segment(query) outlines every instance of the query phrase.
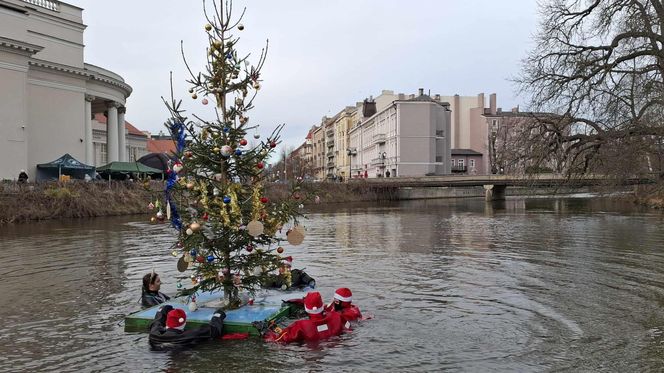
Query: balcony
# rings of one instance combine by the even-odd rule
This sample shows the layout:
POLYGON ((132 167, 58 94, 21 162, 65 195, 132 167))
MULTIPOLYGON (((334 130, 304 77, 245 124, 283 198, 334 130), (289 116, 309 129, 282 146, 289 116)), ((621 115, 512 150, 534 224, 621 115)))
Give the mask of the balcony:
POLYGON ((384 166, 385 162, 386 161, 382 158, 375 158, 371 160, 371 165, 374 166, 384 166))
POLYGON ((456 173, 463 173, 467 172, 467 166, 452 166, 451 168, 451 172, 456 173))
POLYGON ((332 141, 330 141, 325 144, 327 144, 327 148, 331 148, 334 147, 334 142, 332 141))
POLYGON ((336 165, 334 161, 328 161, 327 163, 327 167, 330 168, 334 168, 336 165))
POLYGON ((333 158, 335 156, 334 151, 328 151, 326 154, 327 157, 329 158, 333 158))
POLYGON ((55 11, 59 11, 60 4, 59 1, 47 0, 23 0, 23 2, 38 6, 50 10, 55 11))
POLYGON ((334 136, 334 128, 333 128, 326 130, 326 136, 329 138, 333 138, 334 136))
POLYGON ((373 139, 374 143, 379 144, 385 143, 386 141, 386 134, 382 133, 380 134, 375 134, 373 135, 373 139))

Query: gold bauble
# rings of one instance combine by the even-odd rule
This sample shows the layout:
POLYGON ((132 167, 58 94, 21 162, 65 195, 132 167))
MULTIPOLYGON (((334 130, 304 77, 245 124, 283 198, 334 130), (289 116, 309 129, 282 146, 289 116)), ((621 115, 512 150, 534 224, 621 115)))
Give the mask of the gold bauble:
POLYGON ((212 25, 210 24, 206 24, 205 26, 205 30, 207 31, 211 31, 212 29, 212 25))
POLYGON ((253 84, 253 88, 256 90, 259 90, 260 88, 260 84, 258 82, 254 82, 253 84))
POLYGON ((218 153, 219 153, 221 149, 219 147, 215 147, 214 149, 213 147, 213 152, 218 153))
POLYGON ((217 40, 216 39, 213 43, 213 47, 218 50, 219 49, 220 49, 222 45, 221 41, 217 40))
POLYGON ((192 189, 194 188, 194 184, 193 182, 189 182, 186 184, 186 188, 191 190, 192 189))
POLYGON ((196 93, 193 93, 191 96, 193 100, 194 98, 194 100, 198 98, 196 97, 198 97, 196 93))
POLYGON ((199 230, 201 226, 199 223, 195 222, 194 222, 190 224, 190 229, 191 229, 195 232, 199 230))
POLYGON ((153 223, 155 223, 157 219, 155 218, 157 217, 152 216, 154 217, 151 217, 150 221, 153 223))
POLYGON ((303 234, 298 230, 291 230, 287 235, 287 239, 290 244, 295 246, 299 245, 303 242, 304 238, 304 234, 303 234))

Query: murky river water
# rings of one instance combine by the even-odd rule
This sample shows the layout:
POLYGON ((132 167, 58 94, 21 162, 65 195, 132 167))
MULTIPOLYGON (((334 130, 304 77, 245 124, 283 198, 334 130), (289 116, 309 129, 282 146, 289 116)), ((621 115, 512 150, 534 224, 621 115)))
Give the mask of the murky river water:
POLYGON ((139 308, 140 278, 155 265, 164 282, 162 291, 175 293, 176 262, 167 252, 173 233, 166 225, 151 225, 142 217, 107 218, 91 220, 46 222, 6 227, 0 231, 0 371, 170 371, 189 372, 218 371, 496 371, 519 372, 542 371, 664 371, 664 219, 661 213, 600 199, 572 198, 513 199, 493 205, 477 199, 404 202, 392 205, 339 208, 308 214, 306 245, 286 248, 298 267, 303 267, 316 278, 322 294, 328 301, 336 287, 347 286, 353 290, 355 303, 376 317, 359 325, 354 332, 316 346, 265 344, 257 340, 213 342, 189 351, 174 353, 150 352, 146 334, 123 332, 123 316, 139 308))

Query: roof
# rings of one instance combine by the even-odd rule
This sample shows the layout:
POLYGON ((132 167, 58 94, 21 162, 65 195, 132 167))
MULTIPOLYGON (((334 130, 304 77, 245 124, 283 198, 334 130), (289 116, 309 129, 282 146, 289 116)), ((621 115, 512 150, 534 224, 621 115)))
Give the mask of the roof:
POLYGON ((399 101, 420 102, 429 102, 434 103, 440 105, 444 107, 448 107, 450 104, 447 102, 443 102, 436 100, 425 94, 418 96, 411 99, 400 100, 396 100, 394 101, 399 101))
POLYGON ((153 153, 167 153, 176 154, 176 147, 175 142, 171 139, 165 139, 161 140, 157 139, 148 139, 146 148, 148 152, 153 153))
POLYGON ((38 164, 36 168, 44 169, 48 168, 69 169, 94 170, 96 167, 88 165, 82 163, 74 158, 69 154, 67 153, 55 160, 47 163, 38 164))
MULTIPOLYGON (((125 119, 125 127, 127 130, 129 134, 137 136, 146 137, 147 137, 147 135, 135 127, 129 122, 125 119)), ((94 119, 98 122, 102 124, 107 124, 107 120, 106 116, 102 113, 95 113, 95 117, 94 119)))
POLYGON ((112 162, 100 167, 97 167, 97 171, 101 173, 102 172, 108 173, 109 172, 126 172, 149 173, 162 173, 161 170, 150 167, 138 162, 112 162))
POLYGON ((471 149, 451 149, 451 154, 454 155, 476 155, 480 156, 483 154, 481 153, 471 149))

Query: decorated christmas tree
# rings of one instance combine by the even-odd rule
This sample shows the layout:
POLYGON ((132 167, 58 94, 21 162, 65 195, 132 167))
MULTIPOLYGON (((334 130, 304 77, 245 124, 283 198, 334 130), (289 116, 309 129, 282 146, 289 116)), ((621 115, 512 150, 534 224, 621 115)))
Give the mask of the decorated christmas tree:
POLYGON ((193 119, 187 118, 179 100, 175 99, 172 91, 170 101, 164 100, 171 114, 166 124, 176 144, 177 154, 168 171, 164 205, 166 217, 179 232, 177 240, 171 248, 173 256, 179 258, 177 265, 179 271, 191 273, 191 287, 178 284, 179 294, 189 296, 195 308, 195 295, 201 291, 223 291, 225 307, 235 308, 241 305, 241 294, 251 294, 268 282, 278 269, 287 284, 289 271, 282 269, 281 241, 286 240, 294 245, 300 244, 304 237, 304 229, 297 223, 303 201, 298 181, 291 185, 286 197, 273 202, 265 195, 266 163, 279 142, 280 124, 265 140, 260 137, 257 125, 252 123, 248 114, 260 88, 262 67, 266 59, 267 43, 254 65, 238 50, 239 36, 244 29, 241 22, 245 12, 237 19, 232 18, 232 5, 229 0, 220 5, 215 1, 205 13, 208 23, 204 26, 209 42, 207 49, 207 63, 204 71, 194 74, 184 58, 191 77, 188 81, 191 98, 199 105, 215 105, 216 118, 207 120, 193 114, 193 119), (246 138, 253 135, 251 143, 246 138))

